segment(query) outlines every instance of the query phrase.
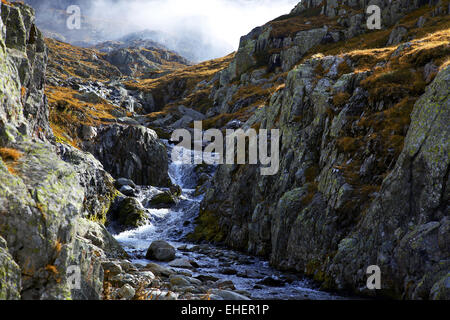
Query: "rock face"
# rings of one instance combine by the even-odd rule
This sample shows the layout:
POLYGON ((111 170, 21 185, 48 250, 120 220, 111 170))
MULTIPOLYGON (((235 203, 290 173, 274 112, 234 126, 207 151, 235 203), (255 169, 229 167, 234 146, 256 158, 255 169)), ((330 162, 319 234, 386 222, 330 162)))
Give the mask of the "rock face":
POLYGON ((139 185, 150 185, 154 186, 167 187, 171 185, 170 179, 168 175, 168 154, 164 145, 159 141, 158 137, 154 131, 141 126, 127 126, 116 125, 104 127, 98 130, 98 135, 92 144, 86 148, 101 161, 106 170, 112 174, 115 178, 125 178, 130 179, 139 185))
POLYGON ((112 177, 104 171, 100 163, 91 156, 64 146, 57 147, 48 142, 54 140, 48 120, 48 108, 43 92, 46 52, 42 36, 35 26, 32 8, 18 3, 11 6, 1 2, 0 35, 0 219, 0 272, 1 278, 0 299, 101 299, 103 289, 103 278, 102 259, 127 255, 102 226, 83 218, 88 217, 98 219, 106 213, 117 192, 114 187, 112 177), (70 270, 80 270, 80 287, 74 287, 70 270))
MULTIPOLYGON (((255 28, 247 35, 241 38, 235 61, 221 74, 221 83, 237 79, 250 70, 268 66, 269 70, 280 68, 285 72, 291 70, 310 49, 320 44, 333 43, 355 37, 368 31, 366 22, 370 15, 365 12, 365 8, 369 5, 367 1, 359 0, 352 0, 338 1, 334 0, 320 1, 305 1, 300 2, 289 15, 283 16, 263 26, 255 28), (296 31, 295 27, 289 27, 299 23, 298 18, 311 19, 308 24, 303 26, 300 31, 296 31), (313 19, 320 15, 320 19, 313 19)), ((398 1, 373 1, 369 4, 378 5, 381 9, 382 26, 387 27, 393 25, 406 14, 422 6, 426 3, 431 5, 439 2, 438 0, 428 1, 417 1, 402 0, 398 1)), ((404 28, 399 26, 389 40, 389 45, 398 44, 405 35, 404 28)))
MULTIPOLYGON (((275 115, 281 113, 282 155, 280 173, 272 177, 263 177, 256 166, 220 166, 202 204, 197 232, 202 239, 222 241, 234 248, 269 257, 272 264, 280 268, 304 272, 327 286, 360 292, 367 279, 365 268, 371 265, 380 265, 383 276, 384 294, 396 297, 428 299, 432 288, 441 288, 448 277, 448 207, 449 133, 444 129, 449 120, 448 79, 450 68, 442 70, 423 96, 415 103, 411 126, 405 141, 405 146, 392 172, 383 180, 380 191, 351 182, 348 169, 339 165, 344 159, 338 146, 333 140, 338 140, 345 113, 356 111, 365 94, 356 90, 350 102, 333 121, 326 120, 326 91, 322 91, 320 80, 314 90, 309 81, 312 67, 305 64, 291 71, 287 79, 288 91, 274 97, 264 115, 257 115, 268 127, 272 127, 275 115), (297 124, 293 119, 303 113, 301 124, 297 124), (372 204, 366 209, 367 202, 372 204)), ((366 171, 375 172, 374 157, 366 156, 360 173, 363 177, 366 171)), ((353 75, 353 83, 358 83, 357 75, 353 75)))
POLYGON ((9 254, 6 241, 0 237, 0 300, 16 300, 20 299, 21 277, 21 271, 19 266, 15 262, 12 256, 9 254))
POLYGON ((26 130, 29 135, 33 135, 43 138, 48 137, 51 132, 48 120, 49 114, 44 95, 44 90, 45 76, 48 54, 41 32, 37 29, 34 23, 34 10, 25 5, 17 4, 14 6, 9 6, 2 3, 1 10, 1 16, 3 23, 6 28, 6 33, 3 37, 8 51, 8 59, 16 66, 19 77, 17 80, 20 87, 20 99, 23 105, 23 113, 27 121, 27 126, 26 130))
MULTIPOLYGON (((338 38, 331 32, 332 39, 343 39, 367 32, 363 29, 354 30, 366 16, 342 14, 332 1, 303 1, 294 12, 254 31, 241 39, 241 46, 230 66, 219 74, 219 83, 213 90, 214 106, 208 113, 220 117, 240 109, 232 98, 245 85, 255 85, 268 70, 290 71, 285 78, 277 79, 281 84, 241 127, 246 128, 280 129, 280 170, 275 176, 261 176, 259 167, 248 165, 223 165, 219 167, 202 203, 197 229, 192 235, 193 239, 221 242, 233 248, 269 258, 272 265, 281 269, 301 272, 322 283, 324 288, 348 289, 359 294, 380 295, 398 298, 427 299, 446 296, 448 292, 444 284, 448 282, 448 206, 449 134, 447 129, 449 117, 448 75, 450 67, 443 65, 431 84, 426 71, 436 58, 424 47, 429 56, 416 55, 412 50, 422 40, 413 40, 388 49, 378 58, 376 50, 329 56, 316 55, 293 67, 312 46, 318 37, 321 41, 333 30, 320 33, 322 27, 310 29, 315 17, 322 11, 320 18, 341 16, 350 20, 338 38), (289 36, 275 32, 279 22, 306 16, 305 20, 311 19, 308 29, 289 36), (378 265, 382 272, 382 290, 377 292, 366 289, 367 269, 371 265, 378 265), (355 71, 363 58, 375 58, 372 68, 355 71), (295 44, 291 42, 297 37, 305 39, 295 44), (399 81, 409 77, 409 83, 399 81), (403 74, 399 79, 390 76, 403 74), (394 71, 387 68, 396 64, 394 71)), ((390 26, 400 17, 425 3, 403 1, 383 2, 379 3, 386 17, 383 23, 390 26)), ((382 45, 404 41, 402 32, 392 33, 391 42, 387 31, 382 45)), ((364 8, 363 2, 349 0, 350 7, 364 8)), ((432 12, 449 10, 438 5, 432 12)), ((447 45, 438 50, 449 50, 447 45)))
POLYGON ((450 255, 449 230, 450 226, 449 209, 450 136, 448 130, 443 130, 450 122, 450 66, 441 71, 422 97, 417 102, 411 117, 412 123, 405 142, 405 146, 393 171, 384 181, 379 195, 373 203, 356 231, 347 238, 342 240, 330 270, 336 276, 337 282, 342 286, 349 281, 362 284, 364 279, 359 278, 355 267, 368 260, 382 268, 385 282, 391 284, 393 291, 398 294, 402 293, 414 299, 428 299, 431 293, 445 299, 450 299, 448 288, 441 287, 440 283, 448 283, 450 266, 448 259, 450 255), (341 267, 350 261, 347 268, 341 267), (403 222, 408 220, 408 226, 403 222))

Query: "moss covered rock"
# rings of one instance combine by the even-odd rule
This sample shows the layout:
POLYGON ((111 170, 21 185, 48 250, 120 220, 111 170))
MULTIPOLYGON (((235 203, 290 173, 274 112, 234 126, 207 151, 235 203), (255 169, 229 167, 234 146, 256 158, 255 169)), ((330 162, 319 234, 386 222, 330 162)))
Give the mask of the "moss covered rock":
POLYGON ((0 300, 15 300, 20 299, 21 281, 21 272, 20 267, 16 263, 11 255, 9 254, 6 242, 3 238, 0 237, 0 300))
POLYGON ((136 228, 140 226, 144 225, 147 219, 147 215, 145 210, 140 202, 135 198, 131 197, 127 197, 120 201, 116 208, 113 208, 113 211, 111 212, 112 218, 118 225, 117 227, 121 230, 136 228))

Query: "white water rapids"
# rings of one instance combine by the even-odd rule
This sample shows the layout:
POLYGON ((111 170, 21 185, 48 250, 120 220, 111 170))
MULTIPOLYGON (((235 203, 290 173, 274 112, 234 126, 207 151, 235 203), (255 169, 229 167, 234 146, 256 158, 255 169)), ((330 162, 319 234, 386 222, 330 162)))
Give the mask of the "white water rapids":
MULTIPOLYGON (((301 300, 308 299, 341 299, 339 297, 314 289, 310 282, 292 274, 288 274, 277 271, 270 267, 268 262, 255 257, 248 256, 240 253, 211 245, 207 245, 207 250, 177 250, 177 258, 184 258, 195 261, 200 267, 192 271, 193 276, 208 275, 224 280, 231 280, 238 290, 244 290, 251 293, 253 299, 297 299, 301 300), (282 280, 284 284, 277 287, 256 284, 267 276, 277 280, 282 280), (224 270, 235 270, 235 274, 224 274, 224 270)), ((198 215, 202 196, 194 196, 197 183, 197 176, 195 170, 195 165, 187 165, 179 163, 171 162, 169 168, 169 174, 174 184, 178 185, 183 189, 180 201, 169 209, 152 209, 147 206, 148 200, 158 191, 154 187, 139 187, 138 199, 146 209, 148 216, 148 221, 146 225, 130 231, 126 231, 115 236, 132 258, 133 263, 145 265, 151 261, 144 259, 147 249, 154 240, 165 240, 176 248, 183 246, 191 248, 196 245, 186 241, 185 237, 195 229, 194 220, 198 215)), ((163 265, 168 264, 157 262, 163 265)))

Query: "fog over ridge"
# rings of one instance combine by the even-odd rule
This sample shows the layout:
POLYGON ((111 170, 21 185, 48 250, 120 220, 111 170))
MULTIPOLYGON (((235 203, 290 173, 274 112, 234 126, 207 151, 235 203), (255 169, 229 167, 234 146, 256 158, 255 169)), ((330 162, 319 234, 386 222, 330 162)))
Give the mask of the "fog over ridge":
POLYGON ((300 0, 157 0, 96 0, 92 1, 78 0, 56 0, 52 1, 31 0, 27 1, 35 6, 56 6, 61 9, 72 4, 80 5, 82 15, 91 19, 107 38, 102 40, 116 40, 130 33, 146 30, 162 32, 159 40, 170 49, 180 52, 191 50, 194 57, 199 61, 223 56, 237 49, 240 37, 248 33, 255 27, 262 25, 279 16, 290 12, 300 0))

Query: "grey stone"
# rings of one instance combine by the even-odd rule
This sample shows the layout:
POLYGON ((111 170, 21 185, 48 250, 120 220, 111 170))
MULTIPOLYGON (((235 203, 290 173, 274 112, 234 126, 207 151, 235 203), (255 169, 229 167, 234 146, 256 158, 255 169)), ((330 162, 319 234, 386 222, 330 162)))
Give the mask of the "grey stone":
POLYGON ((160 261, 171 261, 175 259, 176 249, 168 243, 166 241, 158 240, 159 241, 154 241, 150 246, 147 252, 146 257, 148 259, 160 261))

